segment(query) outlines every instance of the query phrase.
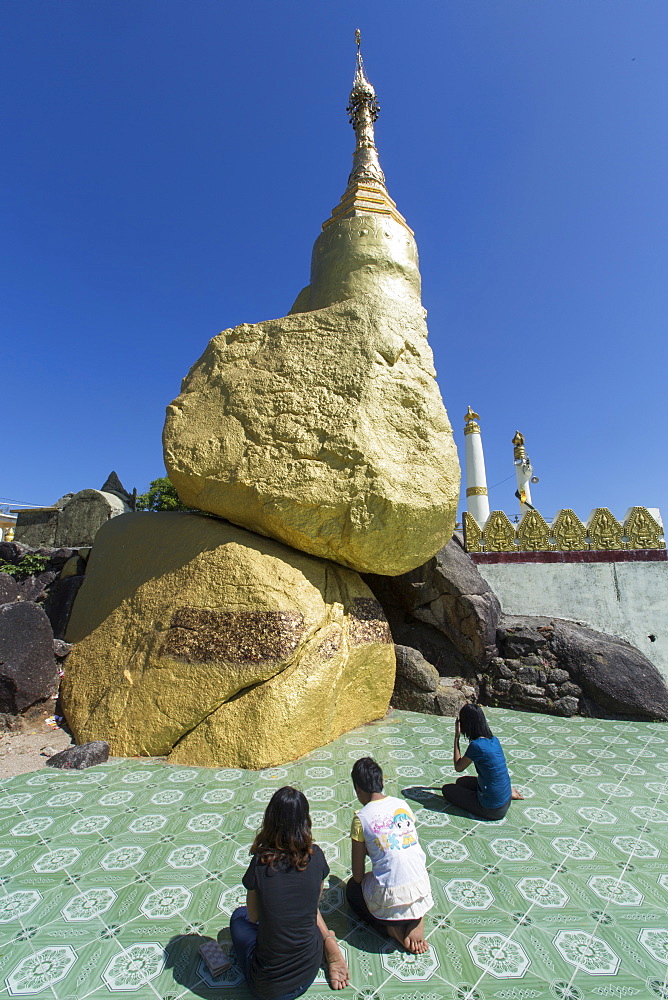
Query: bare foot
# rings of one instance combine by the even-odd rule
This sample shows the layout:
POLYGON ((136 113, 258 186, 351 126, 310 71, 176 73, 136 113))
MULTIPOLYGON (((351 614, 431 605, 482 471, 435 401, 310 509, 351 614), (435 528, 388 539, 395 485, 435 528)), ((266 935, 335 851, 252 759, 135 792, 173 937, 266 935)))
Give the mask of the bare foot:
POLYGON ((398 923, 395 925, 389 925, 387 929, 389 935, 405 948, 409 952, 415 954, 424 954, 429 948, 429 944, 424 938, 424 922, 421 918, 417 925, 407 932, 406 931, 407 923, 398 923))
POLYGON ((330 985, 333 990, 338 990, 343 989, 349 985, 349 972, 347 964, 334 935, 331 931, 329 936, 324 939, 324 943, 325 957, 327 964, 330 985))
POLYGON ((513 787, 511 793, 511 799, 516 800, 523 800, 524 796, 520 794, 518 790, 513 787))

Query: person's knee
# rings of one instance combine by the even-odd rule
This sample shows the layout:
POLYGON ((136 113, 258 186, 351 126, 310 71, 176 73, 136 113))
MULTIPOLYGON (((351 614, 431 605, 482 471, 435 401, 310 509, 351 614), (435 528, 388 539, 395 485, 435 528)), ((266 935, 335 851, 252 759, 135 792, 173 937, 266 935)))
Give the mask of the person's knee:
POLYGON ((243 920, 248 921, 248 912, 246 906, 240 906, 235 909, 231 915, 230 920, 230 925, 238 922, 243 920))

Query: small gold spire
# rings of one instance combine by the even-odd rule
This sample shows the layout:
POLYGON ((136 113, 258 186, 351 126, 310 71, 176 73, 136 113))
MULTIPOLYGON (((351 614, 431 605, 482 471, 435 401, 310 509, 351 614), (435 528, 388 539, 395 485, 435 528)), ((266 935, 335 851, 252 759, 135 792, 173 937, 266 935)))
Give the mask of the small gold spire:
POLYGON ((464 416, 465 421, 464 434, 467 435, 476 433, 480 434, 480 428, 476 421, 480 419, 479 415, 474 411, 469 404, 466 414, 464 416))
POLYGON ((527 454, 524 445, 525 441, 524 436, 517 430, 512 440, 514 446, 514 459, 517 461, 527 459, 527 454))
POLYGON ((357 28, 355 32, 355 38, 358 49, 360 48, 361 44, 361 32, 359 28, 357 28))

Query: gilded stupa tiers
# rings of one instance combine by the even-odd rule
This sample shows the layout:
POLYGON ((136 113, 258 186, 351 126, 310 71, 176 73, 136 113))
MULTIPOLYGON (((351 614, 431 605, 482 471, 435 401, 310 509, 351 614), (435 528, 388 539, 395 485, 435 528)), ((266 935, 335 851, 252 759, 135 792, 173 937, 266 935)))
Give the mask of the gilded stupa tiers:
POLYGON ((347 299, 373 296, 421 307, 421 285, 417 248, 413 234, 388 192, 375 141, 374 126, 380 109, 374 88, 366 76, 357 33, 356 68, 347 110, 356 138, 352 169, 346 189, 339 203, 325 222, 313 248, 310 284, 300 294, 291 311, 295 313, 318 309, 347 299))
POLYGON ((387 190, 375 143, 374 125, 378 117, 380 109, 374 88, 366 76, 360 48, 359 30, 356 34, 357 46, 356 70, 347 110, 350 122, 356 134, 356 147, 353 157, 353 165, 346 190, 339 204, 333 209, 331 217, 323 225, 324 230, 338 219, 371 214, 391 217, 413 235, 405 220, 398 210, 387 190))

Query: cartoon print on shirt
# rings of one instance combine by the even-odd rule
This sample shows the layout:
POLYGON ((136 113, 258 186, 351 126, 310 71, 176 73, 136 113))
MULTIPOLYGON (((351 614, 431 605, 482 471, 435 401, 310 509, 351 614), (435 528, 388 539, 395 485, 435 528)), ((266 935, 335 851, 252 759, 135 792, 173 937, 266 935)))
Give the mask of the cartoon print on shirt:
POLYGON ((391 845, 388 841, 388 837, 384 834, 379 834, 374 840, 374 845, 379 849, 383 851, 387 851, 391 849, 391 845))
POLYGON ((374 845, 382 851, 397 850, 408 848, 418 843, 415 833, 415 828, 413 818, 405 808, 397 809, 389 822, 389 828, 386 832, 382 832, 386 828, 386 823, 379 823, 375 825, 374 831, 377 835, 374 839, 374 845))
POLYGON ((395 811, 393 818, 393 825, 396 832, 401 840, 400 846, 402 849, 407 848, 417 843, 414 824, 411 816, 406 809, 401 808, 395 811))

